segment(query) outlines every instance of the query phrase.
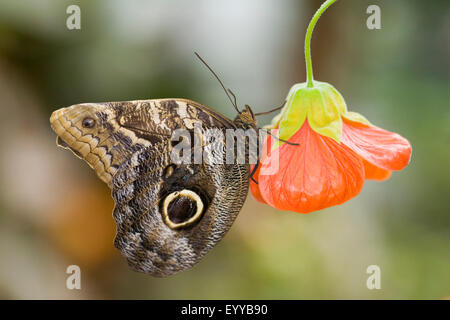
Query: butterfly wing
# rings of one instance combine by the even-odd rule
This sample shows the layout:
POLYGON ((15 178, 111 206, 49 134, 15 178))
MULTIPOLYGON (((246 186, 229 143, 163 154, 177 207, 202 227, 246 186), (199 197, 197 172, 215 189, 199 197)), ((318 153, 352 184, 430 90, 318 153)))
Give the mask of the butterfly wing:
POLYGON ((117 227, 117 233, 114 244, 123 254, 133 269, 157 276, 167 276, 191 267, 221 240, 232 224, 243 204, 248 192, 249 164, 210 164, 206 160, 192 163, 179 163, 172 160, 171 153, 176 146, 171 139, 172 133, 179 128, 187 131, 190 137, 198 129, 202 142, 205 129, 235 129, 234 123, 211 109, 192 101, 180 99, 163 99, 105 103, 91 103, 75 105, 55 111, 50 119, 52 127, 58 135, 57 144, 71 150, 90 165, 101 179, 111 187, 115 205, 113 214, 117 227))
POLYGON ((159 100, 151 101, 144 107, 123 110, 119 117, 121 127, 150 142, 149 146, 133 154, 129 160, 122 164, 113 180, 113 195, 115 202, 114 216, 117 226, 115 245, 123 253, 132 269, 158 276, 167 276, 191 267, 222 239, 233 223, 243 204, 248 192, 248 165, 226 164, 209 165, 203 162, 199 164, 178 164, 173 162, 170 155, 173 146, 170 140, 162 137, 176 129, 193 130, 195 123, 203 128, 216 128, 225 129, 234 128, 233 122, 195 102, 184 100, 159 100))

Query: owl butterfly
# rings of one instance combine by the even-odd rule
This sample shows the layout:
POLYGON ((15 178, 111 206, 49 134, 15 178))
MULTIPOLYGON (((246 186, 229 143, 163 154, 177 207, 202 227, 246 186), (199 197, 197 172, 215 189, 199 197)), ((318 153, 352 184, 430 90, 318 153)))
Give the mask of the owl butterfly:
MULTIPOLYGON (((204 130, 212 128, 223 130, 230 129, 256 129, 255 115, 247 105, 244 111, 238 111, 236 103, 225 91, 239 113, 233 121, 203 105, 186 99, 165 99, 79 104, 57 110, 50 117, 51 126, 57 135, 57 145, 71 150, 76 155, 87 162, 111 189, 115 205, 113 213, 117 228, 114 244, 122 253, 132 269, 156 276, 168 276, 191 267, 196 263, 224 237, 241 209, 248 193, 250 169, 249 163, 218 164, 196 163, 181 164, 172 162, 170 154, 174 147, 171 137, 176 128, 191 131, 198 125, 204 130)), ((210 69, 224 88, 223 84, 214 72, 210 69)))

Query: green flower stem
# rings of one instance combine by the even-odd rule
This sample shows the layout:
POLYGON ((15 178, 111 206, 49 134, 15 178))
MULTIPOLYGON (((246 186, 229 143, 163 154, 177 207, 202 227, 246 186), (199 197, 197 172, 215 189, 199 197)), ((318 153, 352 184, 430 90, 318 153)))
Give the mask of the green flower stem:
POLYGON ((311 55, 311 38, 313 30, 318 20, 324 11, 335 2, 338 0, 326 0, 316 12, 313 17, 309 24, 306 34, 305 39, 305 58, 306 62, 307 82, 307 87, 312 88, 313 86, 313 75, 311 55))

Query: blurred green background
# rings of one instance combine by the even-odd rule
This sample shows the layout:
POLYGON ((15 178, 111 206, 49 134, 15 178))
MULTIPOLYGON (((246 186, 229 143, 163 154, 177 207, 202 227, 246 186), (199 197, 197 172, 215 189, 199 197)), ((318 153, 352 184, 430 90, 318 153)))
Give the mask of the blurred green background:
MULTIPOLYGON (((196 50, 207 60, 236 94, 240 104, 249 103, 257 113, 280 105, 292 84, 305 81, 303 42, 307 23, 322 1, 276 0, 126 1, 0 0, 0 298, 38 298, 229 299, 326 299, 441 299, 450 297, 450 4, 447 0, 420 1, 356 0, 337 1, 321 18, 313 36, 312 48, 315 79, 333 84, 344 95, 350 110, 362 113, 375 125, 399 133, 409 139, 413 147, 411 165, 385 182, 367 182, 359 196, 342 205, 306 215, 278 211, 255 201, 250 195, 234 225, 223 241, 192 269, 168 278, 160 279, 131 271, 113 244, 115 228, 111 214, 113 203, 109 190, 87 165, 68 152, 57 148, 48 120, 52 110, 77 103, 177 97, 191 98, 234 118, 235 113, 218 84, 192 54, 196 50), (66 290, 66 267, 71 264, 80 265, 82 272, 82 290, 66 290), (367 8, 371 3, 381 6, 382 30, 369 30, 366 26, 367 8), (81 30, 68 30, 66 8, 73 3, 81 7, 81 30), (381 290, 368 290, 366 268, 373 263, 381 268, 381 290)), ((271 116, 265 116, 259 124, 268 124, 271 116)))

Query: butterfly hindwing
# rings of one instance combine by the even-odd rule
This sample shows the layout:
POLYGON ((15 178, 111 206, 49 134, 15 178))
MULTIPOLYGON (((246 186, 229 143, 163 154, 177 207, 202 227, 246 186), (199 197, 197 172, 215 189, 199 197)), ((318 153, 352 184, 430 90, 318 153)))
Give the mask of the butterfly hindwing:
POLYGON ((195 264, 216 244, 220 241, 232 225, 244 202, 248 192, 248 164, 177 164, 172 162, 170 155, 173 146, 169 138, 160 139, 176 129, 193 129, 194 122, 205 128, 233 128, 231 121, 191 102, 171 100, 162 101, 151 101, 142 108, 134 108, 138 112, 130 114, 125 107, 119 118, 120 125, 127 130, 131 130, 141 138, 154 142, 149 146, 133 154, 129 160, 122 164, 113 180, 113 196, 116 203, 113 215, 117 224, 117 232, 115 246, 123 253, 132 269, 158 276, 166 276, 188 268, 195 264), (196 220, 188 225, 176 227, 188 218, 195 212, 185 214, 181 211, 193 211, 203 204, 203 208, 196 220), (174 194, 180 195, 165 208, 164 200, 174 194), (176 214, 175 220, 180 223, 174 225, 167 217, 172 211, 176 214), (160 111, 159 117, 154 115, 160 111), (194 199, 189 198, 192 194, 194 199))

